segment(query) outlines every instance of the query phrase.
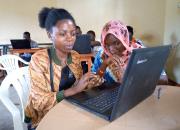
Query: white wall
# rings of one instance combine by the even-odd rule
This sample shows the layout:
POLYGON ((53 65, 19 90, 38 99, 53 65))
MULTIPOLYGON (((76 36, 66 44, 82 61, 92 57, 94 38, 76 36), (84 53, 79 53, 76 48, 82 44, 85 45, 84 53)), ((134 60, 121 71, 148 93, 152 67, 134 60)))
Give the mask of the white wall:
POLYGON ((0 19, 1 17, 0 24, 1 25, 0 32, 0 40, 3 41, 8 39, 17 38, 22 38, 22 35, 24 31, 29 31, 31 34, 32 39, 39 42, 48 42, 49 40, 47 37, 45 30, 44 30, 39 27, 38 18, 38 13, 41 8, 45 6, 51 7, 57 5, 56 0, 0 0, 0 19))
POLYGON ((47 42, 49 41, 44 30, 40 29, 38 25, 37 14, 42 7, 45 6, 51 7, 52 6, 56 6, 60 7, 65 8, 72 13, 75 18, 76 22, 82 29, 83 33, 85 33, 89 30, 94 30, 97 35, 97 39, 100 39, 100 35, 102 28, 106 22, 112 19, 119 19, 128 24, 133 25, 135 32, 135 36, 143 40, 146 44, 150 46, 156 44, 160 44, 163 42, 164 30, 164 16, 165 0, 135 0, 137 1, 129 0, 69 0, 35 0, 31 1, 27 0, 0 0, 0 15, 1 19, 0 22, 1 26, 0 33, 0 40, 4 39, 13 38, 21 38, 24 31, 29 31, 32 35, 32 39, 33 39, 39 42, 47 42))
MULTIPOLYGON (((117 10, 116 11, 116 17, 118 17, 119 12, 121 12, 123 8, 123 20, 124 20, 126 24, 132 25, 134 28, 135 33, 134 31, 136 37, 141 39, 142 40, 143 40, 147 47, 148 46, 152 46, 160 44, 164 43, 163 42, 164 31, 164 27, 165 7, 165 1, 163 0, 119 0, 120 3, 118 5, 119 9, 117 10)), ((121 15, 120 13, 120 19, 122 16, 121 15)))
POLYGON ((94 30, 97 34, 97 38, 99 39, 102 28, 106 22, 107 22, 112 19, 117 19, 121 20, 127 24, 129 24, 133 26, 135 30, 135 36, 142 39, 147 45, 147 46, 151 46, 164 43, 163 42, 164 31, 165 1, 163 0, 89 0, 75 0, 77 1, 71 0, 57 0, 58 6, 58 7, 62 7, 67 9, 72 12, 72 13, 76 20, 78 25, 82 28, 83 33, 87 33, 86 32, 91 29, 94 30))
POLYGON ((164 43, 167 44, 171 44, 176 45, 179 41, 179 44, 174 50, 171 54, 168 60, 167 67, 168 76, 173 80, 179 83, 180 85, 180 8, 177 7, 177 4, 180 3, 180 0, 166 0, 166 9, 165 26, 164 43))
POLYGON ((93 30, 95 31, 97 35, 97 39, 100 39, 100 35, 102 28, 106 22, 113 18, 115 13, 115 4, 114 0, 57 0, 58 6, 66 9, 71 12, 71 13, 74 17, 76 21, 76 24, 81 27, 83 33, 85 33, 89 30, 93 30))
POLYGON ((177 5, 179 1, 180 4, 180 0, 166 0, 166 10, 165 25, 165 30, 164 41, 167 43, 165 44, 173 43, 171 42, 175 43, 180 42, 180 6, 178 9, 177 5))

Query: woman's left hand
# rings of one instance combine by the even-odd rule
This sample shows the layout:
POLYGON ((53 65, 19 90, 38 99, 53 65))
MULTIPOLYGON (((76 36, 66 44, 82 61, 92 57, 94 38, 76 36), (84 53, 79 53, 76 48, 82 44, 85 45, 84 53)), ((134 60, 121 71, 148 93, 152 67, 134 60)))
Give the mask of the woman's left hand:
POLYGON ((122 83, 120 82, 122 82, 122 78, 124 73, 124 67, 123 69, 122 64, 124 64, 124 63, 121 57, 117 56, 118 55, 113 55, 112 62, 109 66, 108 66, 111 71, 115 77, 116 78, 116 82, 122 83))

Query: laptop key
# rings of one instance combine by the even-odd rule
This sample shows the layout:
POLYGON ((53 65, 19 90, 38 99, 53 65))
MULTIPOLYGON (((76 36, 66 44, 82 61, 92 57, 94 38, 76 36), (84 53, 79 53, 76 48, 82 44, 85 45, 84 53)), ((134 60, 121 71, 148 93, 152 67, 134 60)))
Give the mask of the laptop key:
POLYGON ((114 89, 113 91, 107 93, 103 93, 100 95, 96 97, 86 100, 83 104, 86 106, 87 106, 92 109, 98 112, 104 113, 102 112, 104 112, 110 108, 112 107, 116 100, 118 92, 118 89, 114 89))

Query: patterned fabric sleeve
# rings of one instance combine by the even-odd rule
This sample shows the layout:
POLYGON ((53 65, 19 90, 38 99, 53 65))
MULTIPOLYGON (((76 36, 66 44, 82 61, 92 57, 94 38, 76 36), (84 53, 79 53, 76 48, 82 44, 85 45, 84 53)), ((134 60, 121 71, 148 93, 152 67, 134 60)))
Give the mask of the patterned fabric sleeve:
POLYGON ((72 58, 72 62, 69 66, 72 71, 73 72, 76 79, 76 80, 80 80, 81 76, 82 78, 83 72, 81 65, 80 57, 79 53, 75 52, 77 51, 73 51, 71 52, 72 58))
MULTIPOLYGON (((55 64, 55 62, 52 62, 52 64, 54 72, 54 92, 51 91, 50 80, 49 60, 48 53, 47 55, 47 50, 42 50, 37 52, 32 56, 29 68, 31 81, 31 89, 28 104, 25 111, 27 117, 31 119, 33 127, 36 127, 47 112, 55 105, 62 100, 64 95, 64 91, 59 91, 59 86, 62 67, 62 66, 55 64)), ((80 55, 76 52, 72 51, 71 56, 73 57, 70 61, 69 66, 71 70, 74 74, 76 79, 78 80, 81 78, 82 74, 82 70, 80 62, 80 55)))
MULTIPOLYGON (((49 111, 49 107, 51 107, 55 105, 56 101, 56 92, 51 92, 48 80, 44 77, 45 72, 45 68, 43 68, 43 64, 47 62, 42 63, 44 62, 42 60, 42 62, 36 57, 32 57, 32 62, 31 62, 29 70, 30 70, 32 88, 31 90, 32 102, 32 106, 33 104, 35 109, 36 107, 36 110, 40 111, 48 109, 49 111), (37 99, 38 97, 38 101, 37 99), (44 98, 45 97, 47 98, 44 98), (46 105, 47 104, 49 105, 46 105)), ((46 64, 45 66, 47 66, 46 64)))
POLYGON ((56 100, 57 92, 51 92, 49 79, 46 77, 49 77, 47 73, 48 73, 48 69, 47 65, 48 59, 47 53, 42 52, 32 56, 31 61, 29 68, 31 80, 31 88, 28 105, 27 106, 25 112, 26 112, 26 116, 32 118, 32 123, 34 126, 38 126, 37 125, 42 118, 57 102, 56 100), (40 57, 42 58, 39 58, 40 57))

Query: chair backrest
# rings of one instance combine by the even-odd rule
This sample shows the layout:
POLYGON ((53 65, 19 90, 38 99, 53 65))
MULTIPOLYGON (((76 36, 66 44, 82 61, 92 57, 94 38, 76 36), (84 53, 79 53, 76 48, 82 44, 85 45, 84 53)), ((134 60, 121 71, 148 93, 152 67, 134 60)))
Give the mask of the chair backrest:
MULTIPOLYGON (((91 72, 92 62, 91 58, 93 57, 93 54, 91 53, 87 54, 80 54, 80 60, 81 62, 85 61, 88 66, 88 72, 91 72)), ((82 65, 82 67, 83 67, 83 66, 82 65)))
POLYGON ((20 101, 21 111, 22 109, 21 113, 21 117, 22 121, 24 121, 25 113, 24 115, 24 110, 27 104, 28 99, 29 95, 30 87, 30 78, 28 68, 29 70, 29 66, 25 66, 27 67, 22 67, 13 71, 6 76, 2 83, 0 87, 1 91, 4 90, 4 93, 7 93, 6 95, 8 95, 8 89, 11 86, 13 86, 17 93, 20 101))
POLYGON ((17 70, 15 69, 19 68, 19 61, 23 63, 24 64, 28 65, 30 63, 28 62, 27 62, 18 56, 9 54, 5 55, 0 56, 0 64, 3 66, 0 66, 1 71, 2 70, 6 70, 7 74, 8 74, 14 70, 17 70))

